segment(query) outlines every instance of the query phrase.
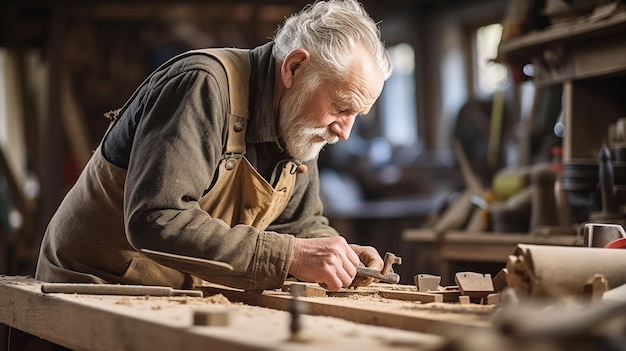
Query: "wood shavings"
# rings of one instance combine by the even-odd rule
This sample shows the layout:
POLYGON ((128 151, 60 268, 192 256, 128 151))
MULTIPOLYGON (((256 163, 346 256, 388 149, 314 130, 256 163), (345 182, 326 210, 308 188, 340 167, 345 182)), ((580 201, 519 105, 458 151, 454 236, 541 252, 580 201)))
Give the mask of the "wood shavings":
POLYGON ((202 301, 206 303, 213 304, 231 304, 231 302, 222 294, 218 294, 207 297, 204 297, 202 301))
POLYGON ((115 302, 115 304, 120 305, 129 306, 133 306, 132 299, 128 297, 123 297, 121 298, 115 302))
POLYGON ((480 314, 491 314, 494 308, 494 305, 467 304, 445 303, 440 303, 436 303, 420 304, 416 304, 410 307, 411 308, 421 310, 426 310, 445 313, 452 312, 457 313, 480 314))

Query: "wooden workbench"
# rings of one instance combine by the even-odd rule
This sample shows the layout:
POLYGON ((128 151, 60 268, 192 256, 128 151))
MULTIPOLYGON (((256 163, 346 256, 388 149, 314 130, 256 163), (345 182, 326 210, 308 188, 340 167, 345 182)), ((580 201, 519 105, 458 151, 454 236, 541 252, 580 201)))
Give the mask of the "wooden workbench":
POLYGON ((288 309, 291 294, 281 291, 266 291, 262 293, 253 293, 216 286, 207 286, 202 297, 113 296, 109 295, 47 294, 41 292, 41 282, 27 277, 0 276, 0 323, 13 327, 72 349, 83 350, 204 350, 211 344, 211 349, 230 350, 412 350, 431 349, 445 340, 444 334, 450 335, 489 328, 489 306, 473 305, 475 309, 455 309, 454 304, 424 304, 414 301, 401 301, 368 294, 347 294, 343 297, 300 297, 309 314, 302 316, 300 337, 296 342, 291 338, 290 327, 291 314, 282 310, 288 309), (198 309, 208 309, 227 314, 229 322, 226 326, 193 326, 193 312, 198 309))

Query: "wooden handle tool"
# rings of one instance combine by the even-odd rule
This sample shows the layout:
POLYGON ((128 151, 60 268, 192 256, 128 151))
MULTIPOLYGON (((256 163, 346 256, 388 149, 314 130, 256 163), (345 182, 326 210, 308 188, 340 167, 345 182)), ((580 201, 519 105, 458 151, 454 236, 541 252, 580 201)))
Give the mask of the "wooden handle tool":
POLYGON ((110 284, 69 283, 68 283, 43 283, 40 290, 44 293, 86 294, 97 295, 116 295, 139 296, 182 296, 203 297, 203 292, 198 290, 180 290, 169 287, 161 286, 128 285, 110 284))

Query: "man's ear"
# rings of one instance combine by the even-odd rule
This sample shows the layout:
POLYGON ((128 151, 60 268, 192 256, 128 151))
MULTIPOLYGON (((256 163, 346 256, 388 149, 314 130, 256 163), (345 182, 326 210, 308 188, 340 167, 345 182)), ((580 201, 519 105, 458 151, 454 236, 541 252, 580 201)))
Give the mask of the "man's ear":
POLYGON ((281 66, 281 77, 283 84, 286 88, 290 88, 293 84, 295 76, 303 66, 303 65, 307 63, 310 58, 310 55, 307 50, 303 49, 296 49, 288 54, 281 66))

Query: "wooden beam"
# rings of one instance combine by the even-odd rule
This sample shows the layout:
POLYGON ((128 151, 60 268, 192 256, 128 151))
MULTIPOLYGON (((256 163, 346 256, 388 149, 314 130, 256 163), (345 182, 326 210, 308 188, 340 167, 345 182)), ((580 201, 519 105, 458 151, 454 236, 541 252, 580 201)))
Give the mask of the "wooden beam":
MULTIPOLYGON (((358 323, 380 326, 439 335, 447 335, 447 333, 458 333, 478 331, 490 327, 488 317, 484 312, 474 313, 470 310, 466 310, 460 313, 442 313, 418 302, 408 301, 395 301, 377 296, 372 296, 354 295, 356 296, 343 298, 335 297, 324 298, 316 297, 300 297, 309 314, 335 317, 358 323)), ((283 291, 265 291, 261 293, 243 291, 222 286, 207 286, 201 288, 207 294, 222 294, 230 300, 256 306, 288 311, 291 294, 283 291)), ((384 291, 389 296, 398 297, 398 293, 394 294, 388 293, 389 289, 384 291)), ((383 284, 393 288, 392 284, 383 284)))

